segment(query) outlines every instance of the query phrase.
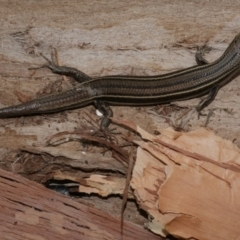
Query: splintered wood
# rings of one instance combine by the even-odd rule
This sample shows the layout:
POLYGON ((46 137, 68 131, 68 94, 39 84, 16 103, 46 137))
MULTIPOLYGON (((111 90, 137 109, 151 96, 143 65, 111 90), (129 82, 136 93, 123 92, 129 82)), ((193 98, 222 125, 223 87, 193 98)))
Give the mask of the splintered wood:
MULTIPOLYGON (((138 133, 141 137, 141 140, 133 140, 138 146, 135 165, 132 173, 132 177, 130 185, 133 190, 133 195, 130 191, 127 197, 137 199, 139 206, 147 212, 151 217, 149 221, 146 225, 151 231, 162 236, 170 234, 180 238, 189 239, 209 240, 218 239, 240 239, 239 217, 240 209, 240 204, 239 200, 240 196, 240 149, 230 141, 221 138, 210 131, 202 128, 197 130, 186 133, 174 131, 171 127, 161 131, 161 135, 155 136, 150 134, 131 122, 112 119, 116 123, 124 125, 138 133)), ((83 192, 89 194, 94 193, 104 197, 114 194, 122 194, 126 183, 125 179, 114 176, 106 176, 94 174, 87 178, 73 178, 58 172, 54 178, 57 179, 67 179, 79 182, 79 192, 83 192)))
MULTIPOLYGON (((132 176, 131 186, 134 190, 134 194, 140 207, 146 211, 152 217, 147 225, 150 230, 165 237, 169 233, 177 237, 188 239, 225 239, 240 239, 239 217, 240 211, 240 149, 231 142, 223 139, 217 136, 212 132, 205 129, 200 129, 186 133, 176 132, 170 128, 164 129, 159 136, 153 136, 132 123, 124 121, 124 124, 139 133, 142 139, 141 141, 134 141, 138 146, 136 161, 132 176)), ((114 119, 114 122, 119 122, 114 119)))
POLYGON ((152 136, 136 126, 135 130, 138 132, 145 141, 135 141, 139 146, 131 183, 135 195, 141 208, 145 210, 152 216, 152 220, 148 223, 148 227, 154 232, 164 236, 168 233, 178 237, 200 239, 240 239, 239 217, 240 209, 240 204, 239 200, 240 196, 240 150, 233 144, 229 141, 222 139, 206 129, 200 129, 186 133, 179 133, 170 128, 163 130, 160 136, 152 136))

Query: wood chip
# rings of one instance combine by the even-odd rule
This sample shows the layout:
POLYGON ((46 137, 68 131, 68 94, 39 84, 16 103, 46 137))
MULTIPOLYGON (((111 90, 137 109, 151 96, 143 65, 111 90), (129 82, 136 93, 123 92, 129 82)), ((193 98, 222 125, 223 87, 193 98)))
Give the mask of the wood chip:
POLYGON ((146 132, 142 129, 132 123, 125 121, 126 126, 130 127, 139 133, 144 141, 135 141, 139 146, 131 183, 135 195, 141 208, 148 212, 151 217, 147 227, 152 231, 163 236, 169 233, 177 237, 188 239, 240 239, 239 217, 240 209, 240 204, 239 200, 240 196, 240 149, 230 141, 221 138, 212 132, 202 128, 187 133, 177 132, 170 128, 162 130, 161 135, 156 137, 146 132))

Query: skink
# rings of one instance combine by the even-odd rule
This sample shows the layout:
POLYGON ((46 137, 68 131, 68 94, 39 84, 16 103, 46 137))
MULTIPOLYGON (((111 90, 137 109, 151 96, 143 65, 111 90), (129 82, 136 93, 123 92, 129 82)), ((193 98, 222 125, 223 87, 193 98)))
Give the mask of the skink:
POLYGON ((212 63, 208 63, 198 58, 201 64, 196 66, 181 70, 161 75, 153 76, 106 76, 95 78, 91 78, 87 75, 76 69, 63 66, 58 66, 50 61, 46 67, 50 68, 55 73, 70 76, 81 83, 76 87, 69 90, 40 98, 21 104, 0 109, 0 118, 13 117, 28 115, 57 112, 64 110, 82 107, 92 103, 103 112, 104 117, 100 127, 106 128, 109 123, 108 117, 112 115, 112 110, 105 104, 120 105, 145 105, 160 104, 175 101, 189 99, 199 97, 208 94, 207 98, 198 105, 199 112, 214 99, 219 89, 240 74, 240 34, 238 34, 230 44, 221 57, 212 63))

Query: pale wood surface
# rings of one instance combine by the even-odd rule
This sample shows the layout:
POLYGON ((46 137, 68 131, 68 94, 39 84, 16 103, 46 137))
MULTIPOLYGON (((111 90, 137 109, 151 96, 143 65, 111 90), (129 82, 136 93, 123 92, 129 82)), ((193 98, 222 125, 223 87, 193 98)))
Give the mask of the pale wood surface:
MULTIPOLYGON (((239 11, 240 1, 231 1, 222 1, 217 4, 210 1, 130 1, 99 1, 84 1, 78 2, 70 1, 60 4, 56 2, 42 2, 30 1, 20 3, 13 1, 10 7, 8 1, 1 1, 1 60, 1 89, 0 93, 1 107, 15 104, 19 101, 13 91, 17 90, 30 97, 34 97, 58 77, 45 70, 39 70, 35 74, 27 68, 34 64, 38 66, 46 62, 35 54, 42 52, 48 56, 53 47, 57 48, 62 64, 78 68, 91 76, 114 74, 133 74, 138 75, 151 74, 159 74, 195 65, 194 55, 198 44, 200 46, 206 43, 214 49, 206 57, 210 62, 220 56, 234 36, 238 33, 240 18, 239 11)), ((208 127, 223 136, 235 141, 239 145, 239 132, 235 130, 239 128, 239 113, 238 109, 239 97, 239 82, 237 78, 220 91, 216 99, 205 112, 209 109, 220 108, 216 110, 210 120, 208 127)), ((160 127, 165 127, 169 124, 162 118, 148 113, 149 108, 141 108, 141 110, 131 107, 113 107, 115 115, 132 119, 141 126, 147 127, 151 132, 160 127)), ((43 121, 43 125, 51 125, 46 127, 50 133, 57 132, 56 128, 60 130, 72 129, 84 121, 76 115, 70 114, 68 125, 57 123, 57 119, 50 117, 43 121)), ((186 129, 193 129, 205 124, 205 118, 198 119, 194 115, 186 129)), ((45 131, 40 131, 36 125, 27 134, 37 135, 38 140, 44 137, 45 131)), ((181 106, 192 106, 197 104, 199 100, 181 102, 181 106)), ((14 130, 22 135, 25 130, 14 126, 14 130)), ((8 122, 3 121, 3 126, 13 126, 8 122)), ((63 85, 64 90, 70 86, 63 85)), ((4 132, 5 128, 0 131, 4 132)))

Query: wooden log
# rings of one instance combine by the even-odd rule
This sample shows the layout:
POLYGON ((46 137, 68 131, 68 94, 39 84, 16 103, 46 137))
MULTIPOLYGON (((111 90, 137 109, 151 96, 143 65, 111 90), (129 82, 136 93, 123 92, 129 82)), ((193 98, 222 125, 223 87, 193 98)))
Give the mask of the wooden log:
MULTIPOLYGON (((121 239, 120 220, 106 213, 87 206, 77 202, 65 196, 52 191, 39 184, 24 178, 16 174, 5 171, 0 168, 0 225, 1 239, 37 239, 41 240, 46 239, 57 239, 61 240, 70 239, 109 239, 121 239)), ((123 239, 161 239, 142 227, 128 222, 124 223, 123 239)))

